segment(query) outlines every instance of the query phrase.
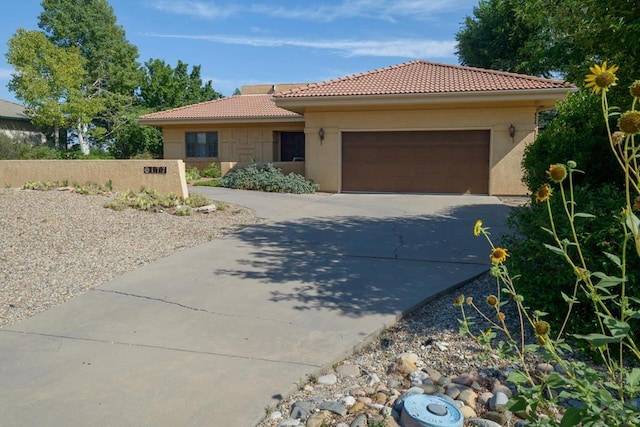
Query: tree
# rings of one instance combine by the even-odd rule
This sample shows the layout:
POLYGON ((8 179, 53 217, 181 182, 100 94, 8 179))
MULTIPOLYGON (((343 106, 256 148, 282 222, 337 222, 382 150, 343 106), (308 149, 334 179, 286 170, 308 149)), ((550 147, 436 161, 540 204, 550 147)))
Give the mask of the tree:
POLYGON ((545 30, 543 15, 537 13, 535 8, 531 7, 525 15, 519 7, 524 2, 513 0, 481 0, 473 10, 474 17, 466 17, 464 27, 456 34, 457 46, 457 55, 463 65, 549 77, 553 70, 543 53, 548 38, 544 36, 545 30))
POLYGON ((85 90, 86 75, 85 60, 76 47, 60 48, 48 40, 42 32, 19 29, 9 41, 7 60, 16 70, 9 84, 9 88, 16 93, 16 97, 25 103, 27 114, 32 115, 35 125, 51 127, 55 130, 54 135, 58 134, 57 130, 61 128, 71 128, 76 132, 83 154, 89 154, 88 131, 90 122, 103 107, 102 99, 91 97, 85 90))
POLYGON ((86 60, 87 80, 88 86, 97 93, 105 92, 132 96, 140 80, 140 65, 137 61, 139 54, 136 46, 127 41, 124 29, 117 24, 113 9, 106 0, 42 0, 43 11, 39 17, 39 26, 54 44, 61 47, 77 47, 86 60))
POLYGON ((210 80, 204 86, 200 74, 200 66, 192 66, 192 71, 188 74, 188 65, 179 60, 175 68, 158 59, 151 59, 144 64, 144 78, 140 87, 140 96, 142 105, 154 111, 178 107, 219 98, 223 95, 215 91, 210 80))

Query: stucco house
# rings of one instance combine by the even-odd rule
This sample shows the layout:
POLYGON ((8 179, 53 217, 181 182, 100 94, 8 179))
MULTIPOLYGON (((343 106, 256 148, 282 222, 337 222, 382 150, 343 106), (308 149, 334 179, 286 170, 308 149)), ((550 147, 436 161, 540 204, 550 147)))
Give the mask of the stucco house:
POLYGON ((37 145, 46 143, 46 136, 42 131, 32 124, 31 119, 24 112, 24 107, 19 104, 4 100, 0 100, 0 132, 6 135, 16 142, 28 142, 37 145))
POLYGON ((215 161, 221 163, 223 171, 241 161, 291 162, 300 168, 306 177, 318 183, 321 191, 418 192, 436 193, 510 195, 526 194, 522 181, 521 161, 524 148, 536 138, 538 112, 552 108, 574 87, 566 82, 504 72, 421 61, 413 61, 324 82, 284 87, 267 85, 258 93, 241 95, 141 116, 140 123, 163 128, 165 158, 183 158, 188 165, 204 165, 215 161))

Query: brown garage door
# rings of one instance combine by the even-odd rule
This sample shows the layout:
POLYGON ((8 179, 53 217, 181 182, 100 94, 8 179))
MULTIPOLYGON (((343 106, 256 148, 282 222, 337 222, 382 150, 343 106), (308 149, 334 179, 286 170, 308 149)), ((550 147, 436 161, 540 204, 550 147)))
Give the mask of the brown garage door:
POLYGON ((456 193, 488 194, 489 172, 489 149, 490 133, 487 129, 475 131, 413 131, 391 132, 342 132, 342 191, 403 192, 456 193))

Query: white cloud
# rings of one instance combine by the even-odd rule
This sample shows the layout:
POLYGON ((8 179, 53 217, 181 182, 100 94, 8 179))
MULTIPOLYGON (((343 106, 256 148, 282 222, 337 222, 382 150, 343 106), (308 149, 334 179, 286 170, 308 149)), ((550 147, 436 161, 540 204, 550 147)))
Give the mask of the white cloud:
POLYGON ((209 19, 213 19, 226 18, 238 12, 240 10, 235 6, 230 6, 218 7, 211 3, 200 1, 194 1, 156 0, 149 4, 153 8, 160 11, 178 15, 185 15, 209 19))
POLYGON ((384 20, 395 22, 397 18, 435 19, 437 14, 468 8, 476 4, 474 0, 342 0, 339 4, 329 5, 307 5, 300 7, 290 7, 269 3, 257 3, 246 6, 242 6, 232 3, 227 5, 219 6, 210 1, 196 0, 153 0, 150 6, 160 11, 181 15, 195 16, 207 19, 225 18, 234 15, 250 13, 277 18, 292 19, 301 19, 326 22, 349 18, 363 18, 384 20))
POLYGON ((278 38, 245 37, 220 35, 186 35, 164 34, 144 34, 151 37, 200 40, 223 44, 276 48, 281 47, 298 47, 333 51, 346 57, 361 56, 395 57, 414 58, 446 58, 454 56, 456 41, 438 41, 418 39, 400 39, 379 41, 375 40, 313 40, 278 38))

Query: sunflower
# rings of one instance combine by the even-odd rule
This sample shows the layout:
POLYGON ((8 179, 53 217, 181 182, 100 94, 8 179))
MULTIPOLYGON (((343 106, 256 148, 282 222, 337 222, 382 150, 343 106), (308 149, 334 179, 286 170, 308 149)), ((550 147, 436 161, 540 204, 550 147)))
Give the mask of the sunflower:
POLYGON ((547 171, 547 173, 552 181, 556 183, 562 182, 567 176, 567 171, 566 167, 562 164, 552 164, 547 171))
POLYGON ((494 295, 490 295, 486 298, 486 302, 488 306, 495 307, 498 303, 498 298, 494 295))
POLYGON ((626 134, 632 135, 640 133, 640 111, 626 111, 620 118, 618 124, 620 130, 626 134))
POLYGON ((534 321, 534 326, 536 335, 544 335, 548 334, 550 327, 549 323, 545 321, 536 321, 535 323, 534 321))
POLYGON ((453 306, 456 307, 461 306, 463 303, 465 299, 464 295, 461 294, 456 297, 453 303, 453 306))
POLYGON ((504 313, 502 312, 498 312, 496 315, 497 319, 501 322, 505 322, 504 321, 506 317, 504 313))
POLYGON ((622 144, 623 140, 624 140, 625 136, 624 132, 620 131, 615 131, 611 136, 612 141, 614 145, 618 145, 622 144))
POLYGON ((552 190, 549 184, 545 183, 536 191, 536 195, 535 198, 536 202, 543 202, 547 200, 551 195, 552 194, 552 190))
POLYGON ((482 220, 477 220, 474 226, 474 234, 476 237, 480 235, 482 232, 482 227, 483 223, 482 220))
POLYGON ((495 264, 503 263, 509 255, 507 252, 507 249, 498 247, 492 249, 490 256, 491 261, 494 265, 495 264))
POLYGON ((630 87, 630 91, 631 95, 635 98, 640 98, 640 81, 637 80, 633 82, 630 87))
POLYGON ((602 65, 594 64, 590 69, 592 74, 588 74, 585 79, 587 89, 588 88, 592 87, 592 91, 596 94, 599 94, 601 90, 605 93, 611 85, 615 87, 617 79, 615 73, 618 69, 618 67, 614 65, 608 68, 605 60, 602 65))

